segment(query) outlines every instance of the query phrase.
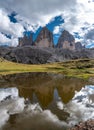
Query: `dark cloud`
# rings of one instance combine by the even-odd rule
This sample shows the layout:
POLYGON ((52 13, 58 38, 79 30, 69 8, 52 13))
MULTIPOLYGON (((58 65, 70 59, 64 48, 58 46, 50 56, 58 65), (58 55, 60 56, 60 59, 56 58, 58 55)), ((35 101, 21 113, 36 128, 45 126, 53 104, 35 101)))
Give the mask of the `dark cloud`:
POLYGON ((42 20, 44 19, 42 18, 46 19, 46 17, 44 17, 50 15, 49 16, 57 15, 57 14, 62 12, 63 14, 63 11, 75 12, 76 11, 76 7, 77 3, 76 0, 5 0, 7 1, 3 0, 0 0, 0 7, 2 8, 6 8, 9 12, 14 11, 15 11, 22 16, 27 18, 32 21, 37 23, 37 21, 39 22, 43 22, 42 20))

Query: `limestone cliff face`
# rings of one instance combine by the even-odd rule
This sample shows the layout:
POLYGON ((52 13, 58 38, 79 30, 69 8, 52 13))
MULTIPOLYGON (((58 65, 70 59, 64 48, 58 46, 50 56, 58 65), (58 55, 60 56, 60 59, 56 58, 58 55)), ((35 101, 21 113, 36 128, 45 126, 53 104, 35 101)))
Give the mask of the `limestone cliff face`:
POLYGON ((33 43, 33 39, 31 34, 29 37, 25 35, 24 36, 23 38, 19 38, 19 42, 18 46, 22 47, 23 46, 31 46, 33 43))
POLYGON ((60 48, 72 50, 75 50, 75 40, 72 34, 71 35, 68 31, 64 30, 61 35, 58 41, 57 47, 60 48))
POLYGON ((53 35, 45 26, 40 32, 35 42, 35 46, 40 47, 53 47, 54 46, 53 41, 53 35))

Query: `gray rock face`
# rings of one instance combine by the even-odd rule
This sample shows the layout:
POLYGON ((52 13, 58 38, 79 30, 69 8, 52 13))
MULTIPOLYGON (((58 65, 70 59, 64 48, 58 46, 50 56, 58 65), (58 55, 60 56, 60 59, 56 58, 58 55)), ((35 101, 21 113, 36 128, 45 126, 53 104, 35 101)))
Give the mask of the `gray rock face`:
POLYGON ((59 48, 45 48, 33 47, 27 46, 29 47, 24 47, 8 48, 10 47, 5 48, 0 47, 0 57, 2 57, 10 61, 21 63, 28 64, 42 64, 55 62, 59 62, 66 61, 74 59, 89 58, 89 59, 94 58, 94 49, 85 49, 77 51, 78 50, 73 51, 65 49, 59 48))
POLYGON ((58 41, 57 47, 60 48, 72 50, 75 50, 75 40, 72 34, 71 35, 68 31, 64 30, 61 35, 58 41))
POLYGON ((18 46, 20 47, 25 46, 31 46, 33 43, 33 39, 31 34, 29 37, 25 35, 24 36, 23 38, 19 38, 19 42, 18 46))
POLYGON ((81 42, 76 42, 75 45, 75 49, 77 50, 81 50, 85 48, 86 47, 82 46, 81 42))
POLYGON ((8 47, 0 47, 0 56, 4 57, 5 55, 9 54, 11 49, 8 47))
POLYGON ((29 47, 18 47, 11 49, 7 54, 6 52, 4 56, 3 54, 2 56, 3 52, 0 54, 1 56, 2 57, 8 60, 19 63, 30 64, 40 64, 47 63, 47 61, 51 55, 51 53, 41 49, 39 49, 36 47, 31 47, 27 46, 29 47))
POLYGON ((53 47, 54 46, 53 41, 53 35, 45 26, 40 32, 35 42, 35 45, 38 47, 53 47))

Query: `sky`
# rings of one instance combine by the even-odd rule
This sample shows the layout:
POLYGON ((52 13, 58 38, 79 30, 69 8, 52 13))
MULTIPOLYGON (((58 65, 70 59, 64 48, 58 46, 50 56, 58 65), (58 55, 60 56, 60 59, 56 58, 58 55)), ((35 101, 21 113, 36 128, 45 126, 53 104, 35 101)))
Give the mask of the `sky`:
POLYGON ((34 34, 33 38, 35 39, 37 36, 42 27, 47 26, 48 29, 53 33, 54 37, 53 36, 55 44, 57 43, 59 37, 64 29, 68 31, 72 34, 73 34, 76 40, 77 41, 81 41, 81 43, 86 45, 86 47, 90 47, 88 48, 94 47, 94 0, 0 0, 0 45, 4 45, 17 46, 19 37, 23 37, 23 34, 26 32, 31 32, 34 34))

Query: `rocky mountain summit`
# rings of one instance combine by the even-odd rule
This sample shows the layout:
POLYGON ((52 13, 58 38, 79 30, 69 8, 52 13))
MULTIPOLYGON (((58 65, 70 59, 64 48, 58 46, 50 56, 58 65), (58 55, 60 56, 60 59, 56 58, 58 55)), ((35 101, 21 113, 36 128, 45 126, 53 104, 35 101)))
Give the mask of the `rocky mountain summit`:
POLYGON ((43 28, 42 29, 39 34, 36 40, 35 41, 35 46, 40 47, 53 47, 54 46, 53 41, 53 34, 45 27, 43 28))
POLYGON ((61 35, 56 46, 54 44, 53 40, 53 36, 52 32, 49 31, 47 27, 43 27, 41 31, 39 33, 35 41, 34 42, 31 34, 28 38, 26 35, 22 38, 19 39, 19 45, 17 45, 21 47, 26 46, 34 46, 42 48, 48 47, 52 48, 56 47, 54 48, 61 48, 71 50, 78 50, 83 49, 83 47, 80 42, 77 42, 77 44, 75 43, 75 39, 72 34, 71 35, 68 31, 64 30, 61 35))
POLYGON ((65 49, 74 50, 75 50, 75 39, 72 34, 71 35, 68 31, 64 30, 61 35, 58 41, 57 47, 65 49))

